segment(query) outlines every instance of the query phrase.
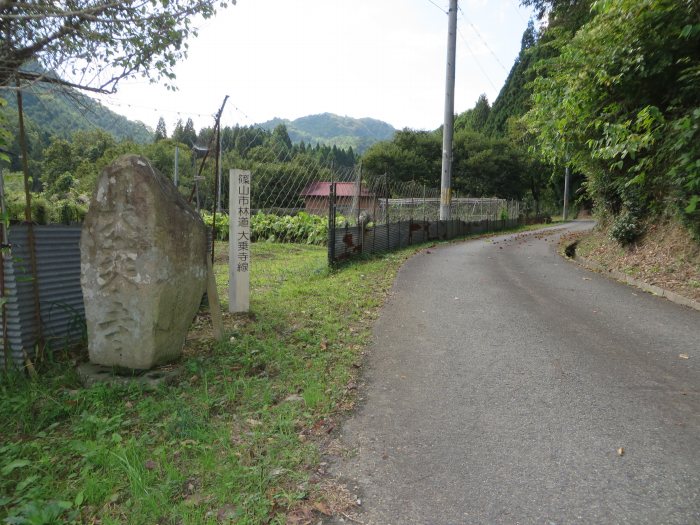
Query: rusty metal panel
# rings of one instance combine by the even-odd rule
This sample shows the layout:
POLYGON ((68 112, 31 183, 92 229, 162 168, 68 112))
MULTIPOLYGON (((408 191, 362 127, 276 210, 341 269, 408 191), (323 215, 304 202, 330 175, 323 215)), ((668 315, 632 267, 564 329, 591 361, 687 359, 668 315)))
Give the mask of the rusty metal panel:
POLYGON ((434 240, 450 240, 473 234, 502 231, 526 223, 524 219, 512 218, 503 220, 488 219, 473 221, 454 220, 448 221, 429 221, 405 220, 380 224, 364 228, 349 224, 339 225, 329 233, 329 243, 333 243, 333 248, 328 251, 334 255, 334 262, 344 261, 361 254, 383 253, 434 240))
MULTIPOLYGON (((83 298, 80 283, 80 225, 44 225, 34 227, 36 245, 37 265, 42 329, 49 348, 57 348, 84 338, 84 313, 83 298)), ((34 349, 38 335, 35 316, 28 246, 28 229, 26 225, 12 225, 9 232, 9 241, 12 253, 4 259, 7 303, 6 307, 9 354, 14 362, 19 365, 24 361, 24 351, 31 358, 34 354, 34 349)))

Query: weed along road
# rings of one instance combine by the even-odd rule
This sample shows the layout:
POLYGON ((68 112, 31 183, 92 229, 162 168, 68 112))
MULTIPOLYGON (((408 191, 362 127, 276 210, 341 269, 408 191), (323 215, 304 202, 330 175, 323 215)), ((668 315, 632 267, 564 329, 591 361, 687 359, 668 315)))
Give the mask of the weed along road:
MULTIPOLYGON (((342 440, 349 453, 333 462, 332 472, 362 501, 356 519, 367 524, 559 524, 582 523, 677 524, 700 523, 700 313, 584 270, 558 256, 555 245, 565 228, 543 231, 483 239, 425 250, 407 262, 398 276, 391 296, 375 329, 375 339, 367 360, 359 411, 343 425, 342 440)), ((567 230, 590 228, 590 223, 572 223, 567 230)))

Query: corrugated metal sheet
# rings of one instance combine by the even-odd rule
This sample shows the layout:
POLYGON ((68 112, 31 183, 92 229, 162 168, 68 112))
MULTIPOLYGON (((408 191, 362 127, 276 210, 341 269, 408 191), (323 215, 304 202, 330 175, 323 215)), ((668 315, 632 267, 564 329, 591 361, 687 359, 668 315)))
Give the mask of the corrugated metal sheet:
MULTIPOLYGON (((80 284, 80 225, 45 225, 34 227, 36 243, 38 277, 42 327, 45 338, 51 348, 56 348, 81 339, 84 335, 84 310, 82 292, 80 284)), ((4 260, 6 296, 7 334, 11 357, 17 365, 23 362, 23 349, 32 358, 38 333, 35 317, 28 245, 28 229, 26 225, 13 225, 8 232, 12 255, 4 260)))

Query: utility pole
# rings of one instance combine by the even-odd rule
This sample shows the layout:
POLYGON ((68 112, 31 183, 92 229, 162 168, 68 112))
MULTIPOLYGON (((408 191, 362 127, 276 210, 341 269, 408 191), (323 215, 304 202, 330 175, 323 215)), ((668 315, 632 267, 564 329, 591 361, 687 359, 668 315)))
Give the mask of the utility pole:
POLYGON ((446 83, 444 117, 442 159, 441 188, 440 221, 450 220, 451 202, 451 185, 452 151, 454 119, 454 98, 455 76, 456 48, 457 16, 458 0, 450 0, 448 16, 447 61, 446 70, 446 83))

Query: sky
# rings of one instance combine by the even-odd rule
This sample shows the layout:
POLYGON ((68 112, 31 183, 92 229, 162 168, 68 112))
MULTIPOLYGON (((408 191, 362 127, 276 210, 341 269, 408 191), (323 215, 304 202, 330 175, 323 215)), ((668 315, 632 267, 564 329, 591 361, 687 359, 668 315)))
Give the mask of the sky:
MULTIPOLYGON (((162 115, 170 133, 178 119, 192 118, 197 129, 213 125, 213 117, 226 94, 230 97, 222 117, 222 125, 250 125, 278 117, 292 120, 303 116, 327 112, 358 118, 369 117, 385 121, 396 128, 435 129, 441 125, 444 111, 448 0, 237 0, 237 4, 221 11, 212 19, 198 22, 199 36, 191 39, 188 58, 175 67, 177 91, 173 92, 142 79, 124 81, 115 95, 100 97, 102 103, 116 112, 154 127, 162 115)), ((519 6, 519 0, 459 0, 455 100, 455 112, 459 113, 472 107, 481 93, 485 93, 491 103, 495 99, 519 51, 521 37, 532 11, 519 6)))

